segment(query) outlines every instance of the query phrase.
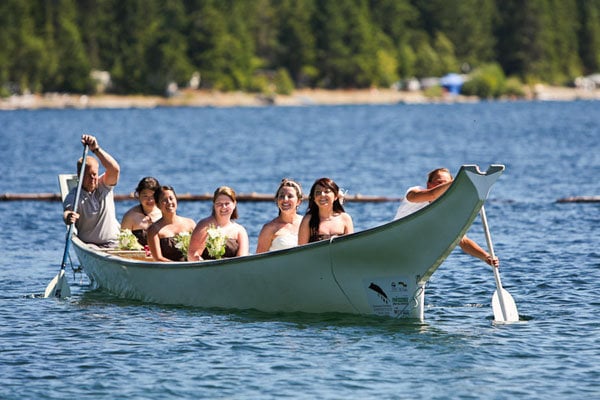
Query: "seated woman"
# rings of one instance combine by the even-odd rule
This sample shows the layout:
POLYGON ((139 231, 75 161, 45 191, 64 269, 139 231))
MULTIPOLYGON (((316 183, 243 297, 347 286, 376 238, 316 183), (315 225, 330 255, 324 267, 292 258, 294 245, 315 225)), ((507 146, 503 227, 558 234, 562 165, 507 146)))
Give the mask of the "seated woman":
POLYGON ((162 186, 159 190, 155 192, 155 200, 159 207, 162 214, 162 218, 152 224, 148 230, 148 243, 152 256, 154 260, 166 262, 171 261, 185 261, 186 257, 180 249, 176 247, 176 243, 175 236, 181 233, 194 231, 195 225, 195 221, 189 218, 179 216, 176 214, 177 206, 177 198, 174 189, 170 186, 162 186))
POLYGON ((340 200, 339 187, 334 181, 328 178, 322 178, 315 181, 310 192, 308 209, 300 224, 298 242, 299 245, 317 241, 329 239, 332 237, 352 233, 354 232, 353 223, 352 218, 345 211, 340 200))
POLYGON ((292 247, 298 245, 298 231, 302 217, 297 214, 297 210, 302 200, 302 191, 300 185, 293 180, 283 179, 279 186, 275 196, 275 200, 279 210, 279 215, 275 218, 263 226, 258 237, 258 242, 256 250, 256 254, 264 252, 283 249, 292 247))
POLYGON ((124 215, 121 222, 121 229, 129 229, 136 237, 139 243, 143 246, 147 245, 147 229, 162 216, 160 209, 156 205, 154 197, 155 192, 160 189, 160 185, 157 179, 150 177, 144 177, 139 182, 135 191, 135 197, 139 200, 139 204, 129 209, 124 215))
POLYGON ((238 218, 236 195, 233 189, 226 186, 221 186, 215 190, 213 197, 213 204, 211 216, 199 221, 191 236, 188 256, 188 260, 200 260, 215 259, 219 257, 211 255, 207 247, 208 230, 212 228, 216 229, 226 236, 225 251, 222 257, 231 257, 248 255, 249 251, 249 241, 247 233, 243 226, 233 221, 238 218))

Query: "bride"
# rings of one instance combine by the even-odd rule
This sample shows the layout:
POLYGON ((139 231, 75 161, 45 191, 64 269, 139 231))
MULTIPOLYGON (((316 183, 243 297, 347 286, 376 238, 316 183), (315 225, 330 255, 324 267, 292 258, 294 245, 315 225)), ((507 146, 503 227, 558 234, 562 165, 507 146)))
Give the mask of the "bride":
POLYGON ((279 215, 275 218, 263 226, 259 234, 256 254, 268 251, 278 250, 292 247, 298 245, 298 231, 302 217, 296 212, 302 201, 302 192, 301 187, 297 182, 287 179, 283 179, 276 192, 275 200, 279 210, 279 215))

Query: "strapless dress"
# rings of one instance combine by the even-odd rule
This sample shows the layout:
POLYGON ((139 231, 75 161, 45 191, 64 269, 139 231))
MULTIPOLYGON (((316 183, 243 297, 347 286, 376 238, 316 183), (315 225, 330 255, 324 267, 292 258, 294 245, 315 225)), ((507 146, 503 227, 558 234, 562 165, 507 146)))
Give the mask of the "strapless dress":
POLYGON ((294 247, 298 245, 298 236, 291 233, 281 235, 277 235, 272 241, 269 251, 280 250, 289 248, 294 247))

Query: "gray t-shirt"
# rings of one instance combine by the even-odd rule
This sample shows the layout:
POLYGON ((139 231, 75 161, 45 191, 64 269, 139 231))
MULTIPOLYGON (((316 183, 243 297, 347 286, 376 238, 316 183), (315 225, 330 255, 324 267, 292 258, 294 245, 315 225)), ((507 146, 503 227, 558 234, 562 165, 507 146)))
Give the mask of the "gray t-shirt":
MULTIPOLYGON (((109 186, 101 182, 97 189, 92 193, 87 192, 82 187, 77 212, 81 215, 74 226, 77 228, 77 235, 83 242, 96 244, 101 247, 116 247, 118 243, 118 237, 120 230, 120 225, 116 217, 114 198, 113 191, 114 186, 109 186)), ((63 205, 64 210, 73 210, 76 192, 77 188, 73 188, 65 198, 63 205)))

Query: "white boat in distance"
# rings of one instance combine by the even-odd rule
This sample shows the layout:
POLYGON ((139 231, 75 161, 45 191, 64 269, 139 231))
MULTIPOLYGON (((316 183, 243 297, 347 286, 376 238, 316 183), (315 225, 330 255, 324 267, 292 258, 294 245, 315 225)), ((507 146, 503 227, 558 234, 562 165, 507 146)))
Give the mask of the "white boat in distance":
POLYGON ((476 165, 466 165, 461 167, 453 183, 441 197, 424 208, 403 218, 366 230, 288 249, 227 259, 193 262, 155 262, 143 255, 132 256, 131 252, 104 251, 91 248, 73 235, 72 243, 83 269, 95 287, 102 288, 119 297, 153 303, 223 309, 253 309, 265 312, 348 313, 424 320, 425 284, 467 231, 487 198, 490 189, 505 169, 503 165, 491 165, 484 174, 476 165))

